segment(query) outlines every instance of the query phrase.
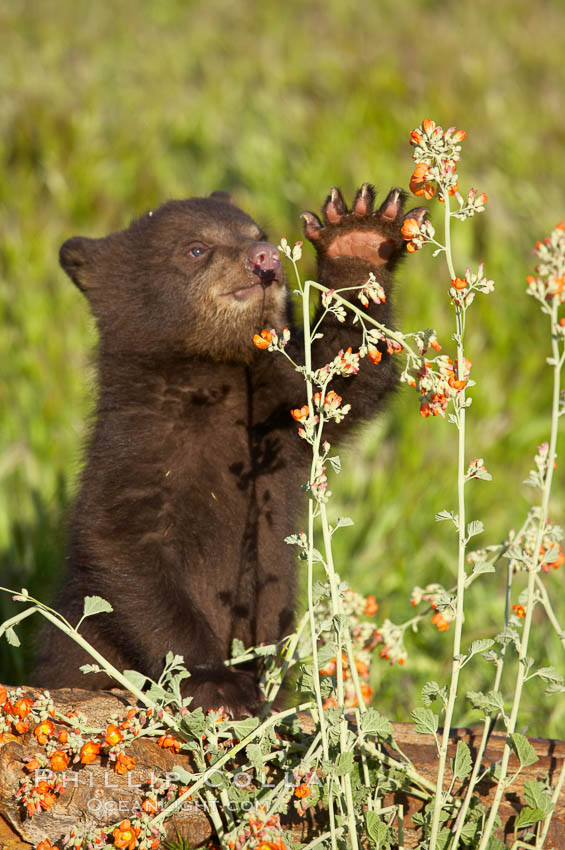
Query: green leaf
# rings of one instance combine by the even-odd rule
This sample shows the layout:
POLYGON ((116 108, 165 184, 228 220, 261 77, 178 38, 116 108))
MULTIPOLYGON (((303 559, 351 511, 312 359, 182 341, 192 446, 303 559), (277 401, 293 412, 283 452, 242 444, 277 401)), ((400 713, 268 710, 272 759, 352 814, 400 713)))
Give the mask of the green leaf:
POLYGON ((192 734, 196 739, 201 740, 201 737, 206 727, 206 720, 202 708, 198 706, 198 708, 184 716, 181 722, 182 729, 192 734))
POLYGON ((330 588, 328 583, 323 583, 319 581, 316 581, 313 586, 313 601, 315 605, 323 598, 329 597, 331 592, 330 588))
POLYGON ((98 596, 86 596, 84 600, 83 618, 100 613, 105 613, 114 611, 112 605, 104 599, 98 596))
POLYGON ((391 739, 393 734, 393 728, 392 723, 373 708, 370 708, 361 715, 360 722, 361 730, 366 734, 372 734, 384 739, 391 739))
POLYGON ((349 517, 338 517, 335 525, 333 531, 340 527, 346 527, 354 525, 354 520, 349 517))
POLYGON ((533 747, 525 736, 519 733, 514 733, 510 736, 512 747, 519 760, 522 767, 526 767, 538 761, 538 757, 533 747))
POLYGON ((523 807, 516 818, 514 826, 515 830, 537 823, 545 818, 545 811, 538 808, 523 807))
POLYGON ((447 697, 447 686, 440 687, 438 683, 434 681, 430 681, 423 686, 421 694, 422 694, 422 702, 427 706, 431 705, 435 700, 439 700, 444 705, 447 697))
POLYGON ((14 630, 11 626, 6 629, 5 634, 6 640, 11 646, 18 647, 21 645, 18 636, 14 630))
POLYGON ((331 641, 322 646, 318 651, 318 665, 320 669, 324 667, 330 660, 336 657, 337 653, 337 647, 335 641, 331 641))
POLYGON ((147 681, 147 677, 137 671, 131 670, 124 670, 123 675, 133 686, 139 690, 141 690, 147 681))
POLYGON ((414 728, 416 732, 426 734, 434 734, 437 730, 439 726, 439 716, 427 708, 418 708, 411 712, 411 716, 414 723, 414 728))
POLYGON ((370 839, 374 844, 378 850, 390 845, 390 830, 388 826, 377 812, 371 811, 365 811, 365 818, 367 833, 370 839))
POLYGON ((456 779, 463 779, 471 773, 472 765, 472 760, 469 748, 467 744, 460 740, 457 744, 457 748, 453 768, 453 774, 456 779))
POLYGON ((556 684, 562 686, 564 682, 563 676, 553 667, 547 667, 545 668, 541 668, 533 675, 540 677, 542 680, 551 684, 556 684))
POLYGON ((500 712, 503 712, 504 708, 503 698, 501 693, 492 691, 486 695, 481 692, 475 691, 471 691, 467 693, 467 698, 475 708, 483 712, 488 715, 500 712))
POLYGON ((336 776, 343 776, 349 773, 353 770, 354 762, 354 756, 352 752, 341 752, 339 755, 335 764, 334 772, 336 776))
POLYGON ((80 671, 84 674, 93 673, 97 673, 102 671, 102 669, 99 665, 95 664, 86 664, 79 667, 80 671))
POLYGON ((172 768, 171 772, 167 774, 168 778, 178 781, 186 785, 190 785, 194 783, 195 779, 194 775, 180 765, 176 764, 172 768))
POLYGON ((491 836, 487 845, 486 850, 507 850, 506 844, 495 836, 491 836))
POLYGON ((494 645, 494 640, 490 639, 483 639, 479 640, 473 641, 469 650, 469 657, 478 653, 486 652, 488 650, 494 645))
POLYGON ((232 725, 235 735, 238 741, 241 741, 257 728, 259 724, 259 719, 256 717, 248 717, 243 720, 234 722, 232 725))
POLYGON ((341 472, 341 464, 340 457, 336 455, 337 456, 328 457, 327 460, 331 465, 334 472, 339 473, 341 472))
POLYGON ((496 571, 494 565, 484 560, 481 560, 474 563, 472 573, 475 574, 488 573, 492 573, 496 571))
POLYGON ((553 810, 554 806, 550 799, 548 791, 535 780, 529 780, 524 783, 523 792, 524 799, 532 809, 539 809, 544 812, 544 816, 548 814, 553 810))
POLYGON ((467 529, 467 537, 468 539, 479 534, 483 532, 484 528, 484 524, 480 521, 473 521, 468 524, 467 529))
POLYGON ((245 654, 246 650, 245 646, 240 639, 234 638, 231 645, 231 658, 237 658, 237 657, 245 654))
POLYGON ((517 630, 511 626, 507 625, 495 638, 495 641, 502 646, 506 646, 512 642, 518 653, 520 650, 520 636, 517 630))
POLYGON ((258 778, 262 778, 263 774, 263 763, 261 745, 254 743, 249 743, 246 748, 246 755, 249 761, 252 765, 258 778))
POLYGON ((452 511, 443 510, 435 515, 435 521, 438 522, 448 520, 452 520, 456 528, 458 524, 458 518, 456 514, 452 511))

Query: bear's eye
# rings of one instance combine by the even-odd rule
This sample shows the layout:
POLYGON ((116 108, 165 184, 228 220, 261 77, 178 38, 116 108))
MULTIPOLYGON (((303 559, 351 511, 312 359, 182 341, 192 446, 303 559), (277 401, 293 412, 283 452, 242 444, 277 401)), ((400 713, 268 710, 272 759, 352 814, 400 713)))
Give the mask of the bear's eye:
POLYGON ((200 243, 195 243, 188 248, 188 253, 189 257, 194 258, 198 258, 204 255, 208 250, 206 246, 200 243))

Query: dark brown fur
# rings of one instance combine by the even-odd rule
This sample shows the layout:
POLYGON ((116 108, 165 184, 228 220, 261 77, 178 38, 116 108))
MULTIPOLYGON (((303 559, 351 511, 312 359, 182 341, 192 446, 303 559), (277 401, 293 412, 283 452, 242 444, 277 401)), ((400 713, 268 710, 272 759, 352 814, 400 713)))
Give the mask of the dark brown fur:
MULTIPOLYGON (((308 478, 309 448, 297 435, 289 410, 305 402, 304 383, 282 356, 255 349, 251 336, 263 328, 292 326, 282 272, 277 268, 260 284, 262 270, 252 266, 266 237, 254 222, 221 192, 207 198, 173 201, 133 222, 128 229, 100 239, 71 238, 61 249, 61 265, 88 298, 99 329, 99 395, 96 418, 72 520, 67 572, 55 606, 73 624, 81 617, 85 595, 101 595, 115 610, 85 620, 80 632, 118 669, 137 669, 157 679, 168 650, 181 654, 192 673, 188 690, 205 709, 223 704, 236 715, 256 708, 255 678, 252 672, 234 672, 223 666, 235 637, 247 645, 277 641, 292 629, 295 588, 293 552, 282 540, 297 529, 302 506, 298 486, 308 478)), ((305 214, 306 232, 318 251, 318 280, 332 288, 364 283, 372 270, 389 294, 393 267, 402 253, 402 193, 392 192, 377 213, 372 214, 373 190, 364 185, 350 214, 335 189, 324 205, 325 227, 311 214, 305 214), (349 255, 358 246, 361 231, 376 248, 371 260, 349 255)), ((79 647, 51 626, 44 631, 35 680, 39 686, 108 688, 112 681, 104 674, 82 675, 78 667, 89 660, 79 647)), ((341 436, 355 420, 372 416, 396 381, 392 359, 385 353, 377 366, 363 360, 359 375, 334 383, 353 410, 337 430, 341 436)), ((360 345, 360 330, 329 319, 313 353, 315 367, 333 358, 340 348, 360 345)), ((388 325, 392 322, 390 301, 369 311, 388 325)), ((293 357, 301 358, 300 332, 292 330, 293 357)))

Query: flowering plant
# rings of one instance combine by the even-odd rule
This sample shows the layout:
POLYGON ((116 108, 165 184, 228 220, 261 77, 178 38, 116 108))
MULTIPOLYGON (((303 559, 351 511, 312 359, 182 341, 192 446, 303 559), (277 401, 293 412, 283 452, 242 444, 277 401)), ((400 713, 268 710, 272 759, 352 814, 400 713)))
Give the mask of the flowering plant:
MULTIPOLYGON (((466 489, 492 479, 483 458, 467 459, 466 426, 472 366, 465 349, 467 313, 477 296, 494 292, 483 267, 460 269, 452 252, 451 221, 463 222, 485 210, 488 196, 473 189, 460 194, 458 169, 465 132, 426 120, 410 133, 415 168, 409 185, 414 195, 443 203, 443 242, 429 219, 420 214, 405 219, 401 232, 410 255, 430 244, 434 254, 447 262, 446 289, 455 318, 453 357, 444 353, 433 329, 404 334, 386 327, 361 308, 386 301, 386 292, 374 275, 346 292, 301 279, 298 268, 303 246, 281 240, 280 249, 295 270, 304 323, 304 366, 291 357, 290 332, 266 328, 252 338, 256 348, 285 357, 305 378, 306 402, 298 398, 288 413, 311 452, 307 528, 286 538, 307 568, 308 608, 294 632, 276 646, 246 647, 234 640, 231 666, 261 658, 265 704, 262 716, 235 721, 220 711, 192 711, 179 686, 187 673, 180 658, 171 654, 159 681, 114 669, 76 630, 24 590, 13 597, 27 607, 0 627, 11 644, 19 643, 13 627, 36 610, 76 640, 94 659, 84 672, 104 669, 139 702, 93 730, 81 713, 58 715, 48 693, 34 700, 21 689, 0 688, 0 734, 33 735, 39 748, 28 760, 16 794, 27 817, 40 818, 64 792, 63 771, 103 759, 117 775, 127 775, 136 765, 127 748, 142 736, 154 737, 162 749, 189 755, 193 771, 181 771, 176 782, 163 777, 145 791, 137 814, 94 831, 76 827, 54 844, 46 837, 37 850, 59 847, 156 850, 164 834, 164 821, 190 799, 206 803, 221 850, 303 850, 372 847, 385 849, 403 845, 404 815, 400 803, 383 809, 382 794, 408 788, 424 802, 422 811, 414 815, 422 850, 469 848, 496 850, 503 846, 495 836, 501 799, 518 775, 508 775, 512 751, 523 768, 537 758, 526 738, 516 731, 522 689, 534 677, 546 684, 549 695, 565 691, 561 673, 528 657, 533 610, 542 609, 565 649, 565 634, 552 609, 548 587, 555 570, 565 565, 562 530, 548 515, 559 419, 565 412, 561 378, 565 357, 565 319, 557 314, 565 299, 565 228, 561 222, 535 249, 539 261, 527 289, 549 321, 553 391, 549 440, 539 446, 527 483, 541 495, 517 531, 510 531, 505 542, 469 552, 470 541, 484 530, 481 520, 467 520, 466 489), (330 386, 334 378, 349 379, 364 368, 380 368, 384 352, 404 359, 400 380, 416 389, 421 417, 446 416, 457 432, 457 507, 440 511, 435 519, 452 525, 457 539, 457 582, 450 588, 437 583, 414 587, 409 600, 417 611, 403 624, 373 621, 379 607, 375 596, 362 597, 345 583, 335 569, 331 539, 338 530, 353 523, 345 516, 330 524, 327 507, 331 495, 328 475, 339 472, 340 461, 323 431, 328 422, 338 426, 351 412, 350 402, 330 386), (431 735, 437 747, 437 781, 427 781, 395 742, 393 725, 371 706, 370 668, 375 652, 384 660, 403 666, 408 660, 406 635, 426 621, 452 639, 450 684, 427 683, 422 692, 423 706, 412 711, 415 731, 431 735), (459 740, 455 759, 448 765, 447 750, 462 668, 478 655, 492 665, 493 681, 490 693, 469 692, 466 699, 483 717, 483 734, 474 759, 467 744, 459 740), (464 608, 466 591, 473 583, 505 563, 506 613, 495 636, 466 643, 464 608), (327 318, 343 323, 350 319, 361 329, 361 345, 340 349, 323 367, 312 367, 312 345, 327 318), (490 771, 498 785, 488 811, 476 795, 488 738, 497 721, 504 726, 506 743, 500 765, 490 771), (327 810, 328 823, 307 843, 295 841, 282 815, 291 808, 301 819, 320 805, 327 810), (292 667, 302 702, 279 713, 269 710, 292 667), (321 292, 322 311, 312 328, 308 306, 311 289, 321 292), (503 670, 514 678, 507 701, 502 691, 503 670), (515 577, 523 575, 528 585, 515 601, 515 577), (298 729, 298 712, 310 714, 311 729, 298 729), (314 581, 314 564, 322 567, 325 581, 314 581), (220 773, 224 781, 212 787, 207 780, 220 773), (233 813, 244 801, 252 806, 241 815, 233 813), (465 793, 457 798, 454 789, 463 781, 465 793)), ((542 848, 565 780, 565 766, 550 789, 537 782, 526 783, 525 802, 515 821, 516 846, 542 848)), ((109 609, 103 599, 85 599, 84 617, 109 609)))

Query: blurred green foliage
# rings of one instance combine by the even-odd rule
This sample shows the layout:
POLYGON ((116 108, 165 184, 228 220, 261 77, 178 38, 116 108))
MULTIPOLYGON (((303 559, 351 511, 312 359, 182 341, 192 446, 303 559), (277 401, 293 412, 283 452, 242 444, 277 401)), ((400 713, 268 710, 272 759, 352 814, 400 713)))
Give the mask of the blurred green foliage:
MULTIPOLYGON (((522 485, 538 443, 547 438, 550 385, 547 322, 524 292, 524 277, 533 265, 531 246, 565 216, 564 179, 565 5, 527 0, 444 2, 438 0, 327 2, 227 0, 156 0, 88 3, 83 0, 0 0, 0 566, 2 583, 48 598, 64 560, 64 519, 80 465, 80 455, 94 398, 94 376, 89 364, 95 337, 85 302, 57 265, 57 247, 71 234, 102 235, 166 199, 226 189, 276 238, 300 239, 299 211, 318 207, 331 184, 340 185, 349 198, 362 180, 374 181, 381 191, 408 183, 412 165, 407 133, 425 117, 467 129, 460 185, 489 193, 487 213, 455 228, 458 270, 484 260, 496 292, 474 302, 467 346, 476 382, 470 414, 469 457, 483 456, 495 481, 468 486, 470 518, 482 518, 487 529, 476 545, 497 541, 523 521, 531 495, 522 485)), ((366 428, 343 454, 344 472, 332 482, 336 513, 351 515, 357 524, 336 534, 337 563, 343 575, 361 592, 377 594, 383 615, 400 621, 410 616, 409 595, 412 585, 454 581, 457 545, 449 524, 434 525, 434 512, 455 507, 455 430, 443 421, 420 419, 415 395, 403 388, 382 420, 366 428)), ((428 624, 409 641, 410 662, 402 669, 379 663, 376 687, 378 708, 395 719, 405 719, 426 679, 446 680, 451 639, 428 624)), ((425 250, 406 261, 397 288, 399 325, 406 331, 434 325, 448 347, 452 324, 444 269, 425 250)), ((491 634, 503 624, 503 570, 476 583, 469 595, 465 641, 491 634)), ((522 724, 539 735, 565 735, 565 703, 559 696, 541 710, 535 680, 525 693, 522 724)), ((532 654, 563 669, 561 650, 538 611, 532 654)), ((0 679, 23 682, 29 665, 29 635, 25 652, 0 647, 0 679)), ((478 659, 464 669, 463 688, 490 688, 491 669, 478 659)), ((562 570, 547 577, 559 617, 565 620, 562 570)), ((550 511, 553 522, 563 521, 564 480, 560 469, 550 511)), ((14 602, 1 596, 0 620, 15 612, 14 602)), ((476 720, 462 699, 456 723, 476 720)), ((430 204, 437 226, 441 208, 430 204)), ((311 252, 303 271, 313 273, 311 252)))

